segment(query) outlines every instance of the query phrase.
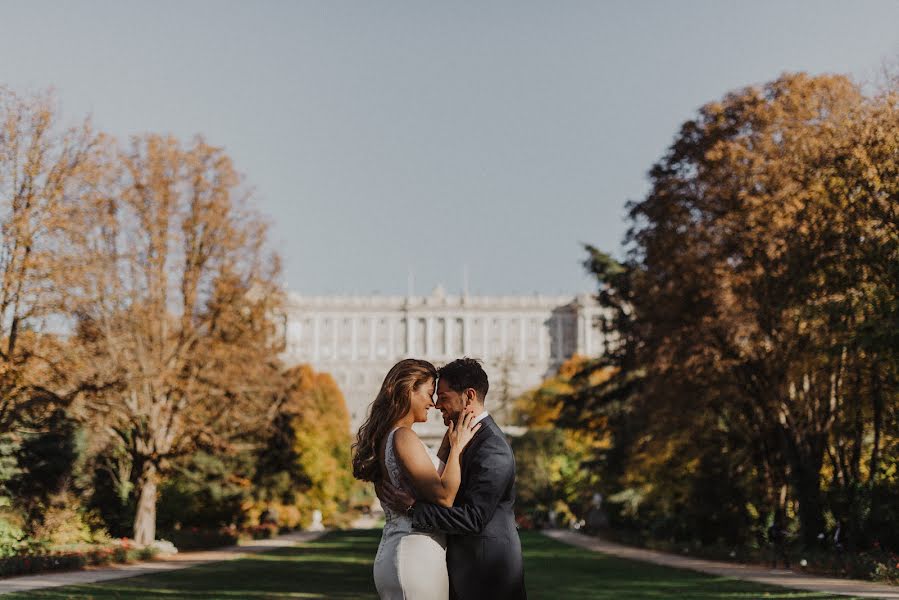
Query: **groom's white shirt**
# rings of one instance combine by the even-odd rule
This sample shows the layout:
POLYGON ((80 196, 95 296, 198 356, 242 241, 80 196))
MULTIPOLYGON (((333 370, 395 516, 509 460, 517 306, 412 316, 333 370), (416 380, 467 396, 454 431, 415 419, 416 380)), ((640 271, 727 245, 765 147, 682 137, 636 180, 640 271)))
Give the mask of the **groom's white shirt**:
POLYGON ((472 422, 472 426, 476 424, 484 419, 489 416, 489 412, 486 410, 476 417, 474 419, 472 422))

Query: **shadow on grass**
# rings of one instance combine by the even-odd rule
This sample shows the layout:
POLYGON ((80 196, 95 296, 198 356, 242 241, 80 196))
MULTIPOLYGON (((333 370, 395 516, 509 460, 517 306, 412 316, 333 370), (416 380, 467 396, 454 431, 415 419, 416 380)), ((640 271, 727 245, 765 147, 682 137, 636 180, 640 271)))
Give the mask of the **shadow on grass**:
MULTIPOLYGON (((298 547, 282 549, 240 560, 210 564, 172 572, 143 576, 97 584, 51 589, 8 595, 3 598, 82 599, 237 599, 327 598, 339 600, 377 598, 372 578, 372 565, 381 531, 334 532, 318 540, 298 547)), ((530 599, 610 600, 629 599, 663 600, 786 599, 792 598, 846 600, 832 595, 792 591, 614 558, 575 548, 530 532, 522 532, 525 558, 526 581, 530 599)))

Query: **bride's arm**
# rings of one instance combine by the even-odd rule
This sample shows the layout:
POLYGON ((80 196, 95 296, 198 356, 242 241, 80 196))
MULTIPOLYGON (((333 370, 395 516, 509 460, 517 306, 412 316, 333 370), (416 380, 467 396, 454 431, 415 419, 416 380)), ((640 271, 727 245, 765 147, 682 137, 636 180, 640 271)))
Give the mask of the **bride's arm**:
POLYGON ((462 417, 462 423, 456 432, 450 433, 450 448, 442 474, 438 473, 421 441, 411 429, 405 427, 398 430, 394 437, 394 448, 408 479, 415 491, 418 499, 447 507, 452 506, 461 482, 461 473, 460 458, 461 452, 473 434, 480 427, 479 423, 473 428, 469 425, 473 418, 469 413, 462 417))

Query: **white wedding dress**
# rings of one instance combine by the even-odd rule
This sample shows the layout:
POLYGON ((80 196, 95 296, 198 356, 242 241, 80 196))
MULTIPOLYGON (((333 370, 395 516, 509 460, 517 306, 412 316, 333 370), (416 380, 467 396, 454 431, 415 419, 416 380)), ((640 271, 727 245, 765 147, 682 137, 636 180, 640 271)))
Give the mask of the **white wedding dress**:
MULTIPOLYGON (((449 600, 449 583, 446 562, 446 539, 444 534, 413 531, 411 520, 405 515, 395 513, 385 506, 386 521, 374 564, 374 578, 377 591, 382 600, 449 600)), ((384 459, 390 484, 413 493, 411 485, 407 482, 394 451, 394 428, 388 435, 384 459)), ((439 459, 425 446, 436 470, 440 471, 439 459)))

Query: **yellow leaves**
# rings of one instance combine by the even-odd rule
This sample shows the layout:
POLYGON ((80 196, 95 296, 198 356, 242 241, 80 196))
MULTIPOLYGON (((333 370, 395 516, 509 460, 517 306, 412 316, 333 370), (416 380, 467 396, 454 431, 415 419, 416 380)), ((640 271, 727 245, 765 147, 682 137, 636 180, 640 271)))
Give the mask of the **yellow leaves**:
POLYGON ((299 457, 296 468, 310 479, 309 488, 301 491, 297 507, 307 514, 316 509, 321 510, 326 523, 338 522, 341 513, 346 511, 346 504, 356 484, 351 471, 350 449, 351 441, 349 413, 342 393, 330 374, 316 372, 308 365, 301 365, 286 372, 289 388, 284 410, 294 416, 292 422, 295 433, 294 446, 299 457))
POLYGON ((564 380, 571 379, 577 372, 581 370, 588 360, 585 356, 574 354, 559 367, 558 377, 564 380))

